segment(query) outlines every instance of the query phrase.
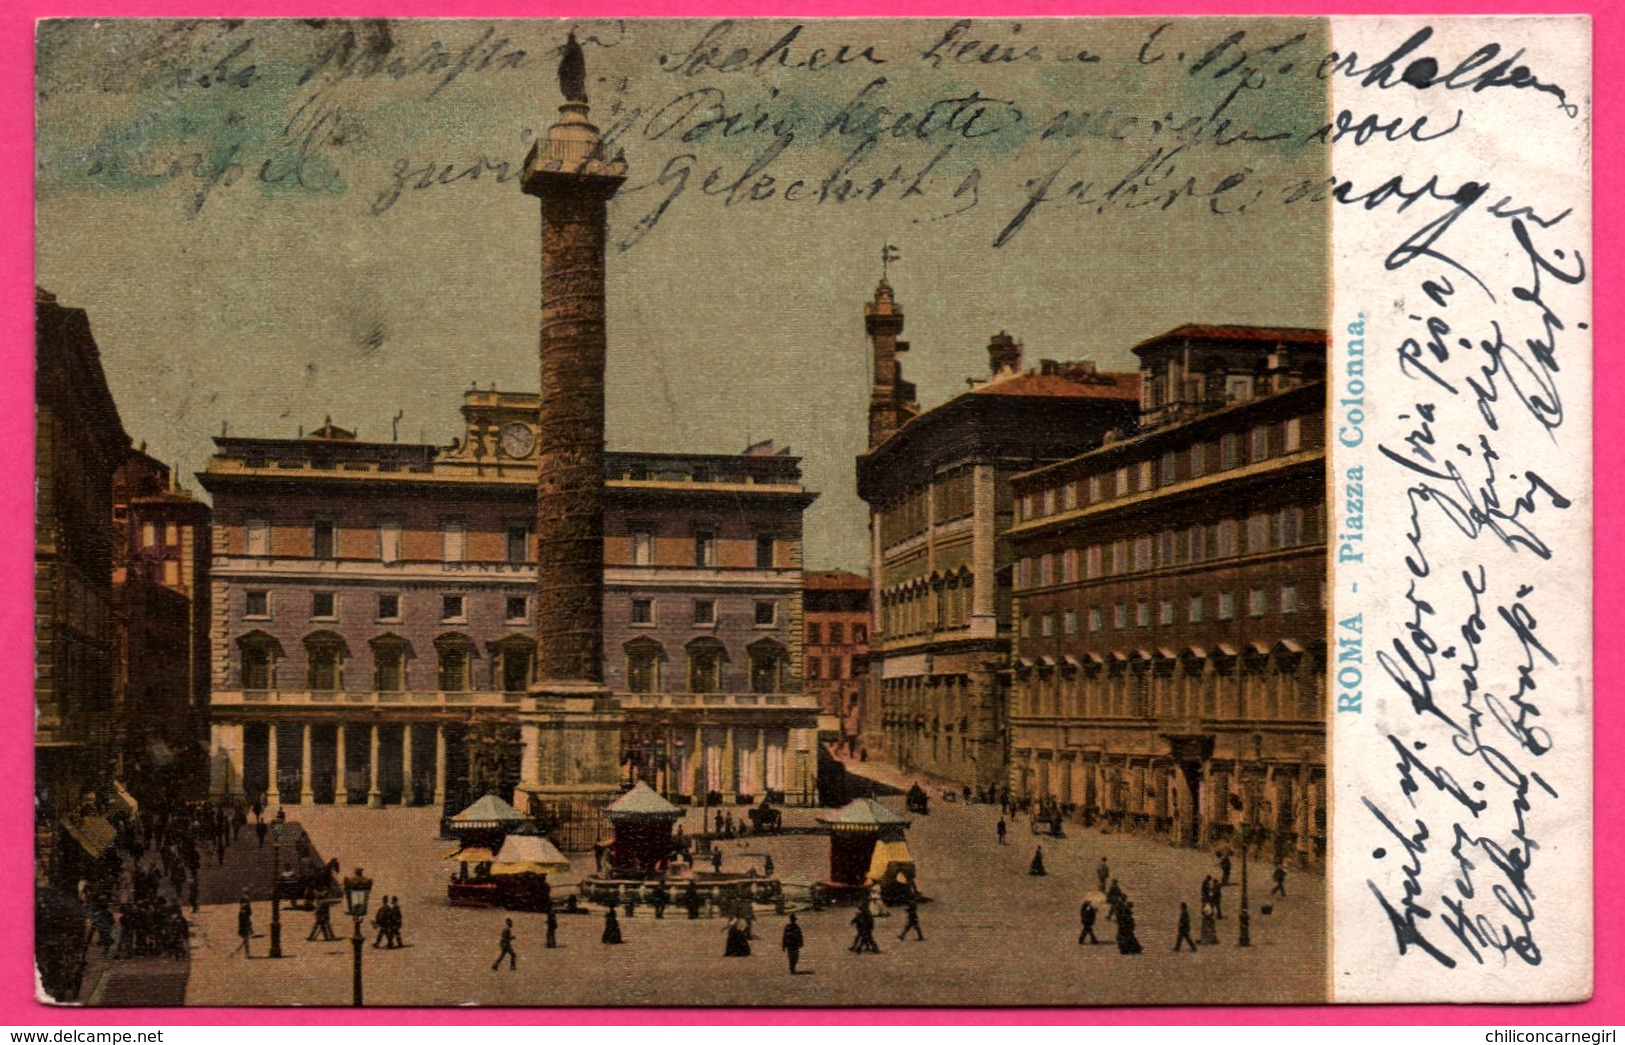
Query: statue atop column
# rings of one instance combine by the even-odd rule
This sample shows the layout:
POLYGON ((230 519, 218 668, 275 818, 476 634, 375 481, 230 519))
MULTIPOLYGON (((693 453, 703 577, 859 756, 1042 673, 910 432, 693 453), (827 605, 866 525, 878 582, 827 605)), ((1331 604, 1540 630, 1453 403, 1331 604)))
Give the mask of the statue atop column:
POLYGON ((558 74, 561 93, 568 102, 586 103, 588 99, 585 91, 586 77, 584 55, 580 45, 571 31, 566 42, 558 70, 558 74))

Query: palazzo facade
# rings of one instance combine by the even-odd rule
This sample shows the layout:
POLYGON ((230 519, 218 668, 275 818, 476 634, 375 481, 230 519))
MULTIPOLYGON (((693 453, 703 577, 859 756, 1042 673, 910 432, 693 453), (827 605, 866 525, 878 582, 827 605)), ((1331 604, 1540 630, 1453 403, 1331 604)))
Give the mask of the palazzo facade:
MULTIPOLYGON (((213 495, 211 793, 263 797, 267 803, 462 804, 489 790, 508 796, 519 781, 519 716, 536 681, 536 394, 467 391, 464 435, 449 446, 364 442, 330 423, 300 439, 221 438, 200 483, 213 495)), ((814 497, 800 483, 799 460, 764 443, 738 455, 606 454, 604 482, 604 676, 624 717, 620 757, 624 782, 644 779, 678 801, 815 800, 817 703, 801 694, 801 514, 814 497)))

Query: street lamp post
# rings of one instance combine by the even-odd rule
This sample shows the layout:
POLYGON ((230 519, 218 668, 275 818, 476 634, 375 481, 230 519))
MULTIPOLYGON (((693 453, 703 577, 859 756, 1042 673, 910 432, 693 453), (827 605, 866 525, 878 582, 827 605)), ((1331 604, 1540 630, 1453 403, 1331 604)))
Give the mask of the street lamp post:
POLYGON ((343 887, 347 911, 353 919, 353 935, 351 940, 353 952, 353 1005, 359 1007, 363 1005, 362 959, 363 947, 362 922, 367 912, 372 881, 364 875, 362 868, 357 868, 354 875, 344 879, 343 887))
POLYGON ((282 958, 279 891, 280 879, 280 849, 283 833, 283 822, 274 822, 271 827, 272 852, 271 873, 271 909, 269 958, 282 958))
POLYGON ((1251 833, 1250 825, 1244 822, 1240 827, 1241 835, 1242 864, 1241 869, 1241 895, 1238 922, 1238 947, 1250 947, 1250 919, 1248 889, 1248 850, 1251 833))

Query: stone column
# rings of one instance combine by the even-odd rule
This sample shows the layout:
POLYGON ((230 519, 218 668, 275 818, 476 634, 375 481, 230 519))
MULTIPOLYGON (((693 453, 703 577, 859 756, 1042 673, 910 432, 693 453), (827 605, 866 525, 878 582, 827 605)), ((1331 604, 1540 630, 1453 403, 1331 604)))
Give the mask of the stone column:
POLYGON ((443 806, 445 799, 446 771, 446 746, 444 725, 436 725, 435 780, 433 801, 436 806, 443 806))
POLYGON ((211 725, 211 746, 210 797, 238 796, 243 794, 242 772, 243 768, 243 726, 239 723, 228 723, 216 722, 211 725))
POLYGON ((278 776, 278 726, 274 723, 267 723, 267 788, 266 805, 268 809, 281 804, 278 776))
POLYGON ((734 726, 724 727, 720 772, 722 778, 717 789, 721 792, 723 804, 732 804, 737 797, 737 777, 735 765, 736 749, 734 742, 734 726))
POLYGON ((409 722, 402 725, 402 758, 403 786, 402 805, 410 806, 415 804, 415 788, 413 778, 414 769, 413 762, 413 725, 409 722))
POLYGON ((341 722, 335 726, 335 776, 334 805, 344 806, 349 804, 347 782, 346 736, 347 732, 346 725, 341 722))
POLYGON ((315 801, 312 784, 312 736, 313 726, 307 722, 299 726, 302 740, 301 755, 301 780, 299 801, 302 806, 309 806, 315 801))
POLYGON ((380 740, 378 724, 374 723, 369 726, 370 734, 369 789, 367 799, 368 806, 372 808, 384 808, 379 784, 380 740))

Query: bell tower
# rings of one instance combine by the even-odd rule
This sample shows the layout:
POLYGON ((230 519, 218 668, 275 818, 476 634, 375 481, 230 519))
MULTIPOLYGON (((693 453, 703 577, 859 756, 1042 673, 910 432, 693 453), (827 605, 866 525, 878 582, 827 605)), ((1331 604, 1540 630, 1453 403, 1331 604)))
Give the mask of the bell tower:
POLYGON ((888 243, 882 251, 883 274, 875 289, 873 299, 865 304, 865 327, 870 340, 873 366, 871 399, 869 409, 869 450, 875 449, 919 412, 914 385, 903 380, 898 354, 908 351, 909 343, 897 339, 904 327, 905 318, 901 305, 896 302, 893 288, 889 282, 889 263, 900 256, 888 243))

